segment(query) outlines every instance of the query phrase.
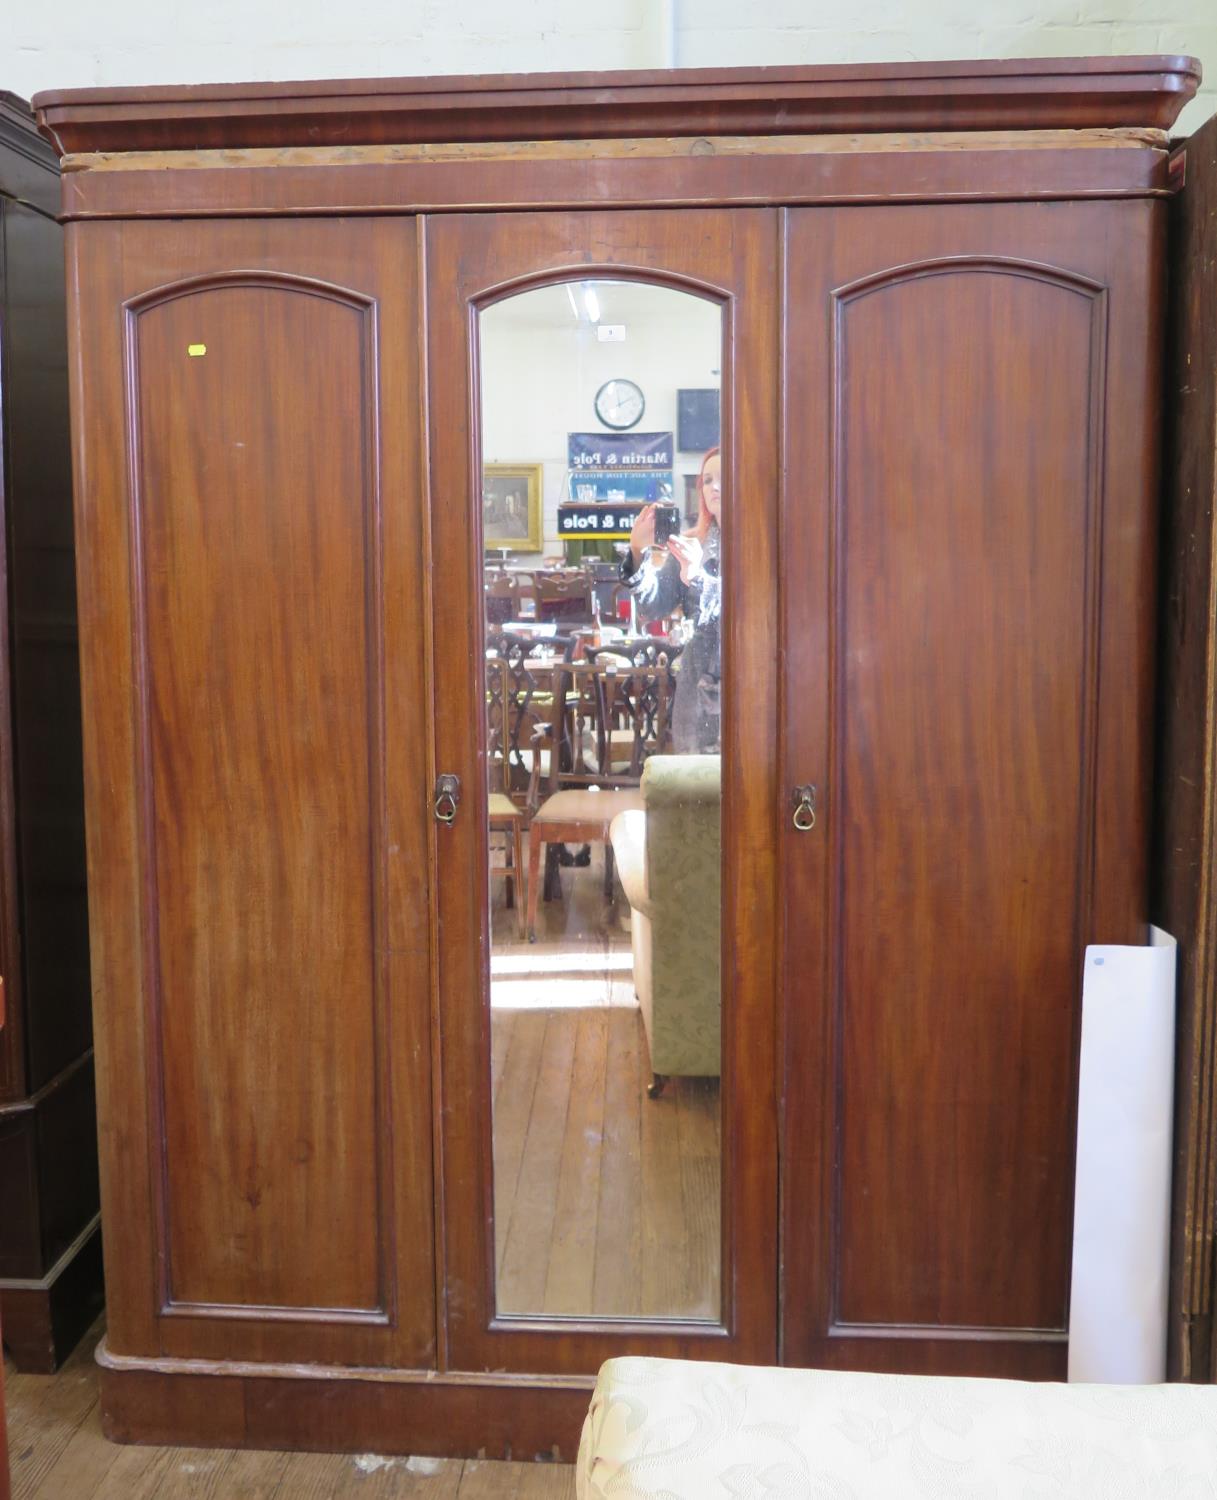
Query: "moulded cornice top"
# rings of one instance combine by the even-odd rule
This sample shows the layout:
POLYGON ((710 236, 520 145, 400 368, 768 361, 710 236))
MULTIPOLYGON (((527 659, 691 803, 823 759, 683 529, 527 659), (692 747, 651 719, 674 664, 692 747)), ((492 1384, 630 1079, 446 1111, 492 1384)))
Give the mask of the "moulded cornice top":
POLYGON ((15 94, 0 89, 0 195, 29 203, 49 214, 57 213, 59 199, 59 165, 54 151, 39 132, 29 103, 15 94))
POLYGON ((1143 56, 589 73, 561 73, 161 87, 97 88, 41 92, 32 100, 40 125, 61 153, 278 147, 494 142, 499 141, 860 132, 1118 128, 1169 128, 1201 82, 1200 63, 1185 56, 1143 56))

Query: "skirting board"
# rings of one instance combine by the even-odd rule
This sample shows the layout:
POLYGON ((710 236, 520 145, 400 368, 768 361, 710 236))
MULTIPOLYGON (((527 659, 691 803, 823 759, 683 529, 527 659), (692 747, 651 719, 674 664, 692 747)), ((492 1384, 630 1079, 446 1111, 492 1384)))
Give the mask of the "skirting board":
POLYGON ((43 1279, 0 1279, 0 1319, 3 1325, 3 1341, 20 1373, 51 1374, 62 1364, 100 1312, 104 1299, 100 1215, 96 1215, 43 1279))
POLYGON ((175 1360, 143 1360, 109 1354, 104 1338, 97 1351, 103 1432, 111 1442, 277 1450, 573 1462, 595 1381, 469 1374, 419 1375, 330 1367, 321 1372, 286 1366, 259 1373, 256 1366, 175 1360))

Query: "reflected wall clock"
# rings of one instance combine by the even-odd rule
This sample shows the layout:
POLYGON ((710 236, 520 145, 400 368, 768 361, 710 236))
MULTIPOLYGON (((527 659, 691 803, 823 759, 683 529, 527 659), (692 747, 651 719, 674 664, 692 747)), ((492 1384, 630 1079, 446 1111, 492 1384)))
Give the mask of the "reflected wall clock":
POLYGON ((596 416, 604 426, 617 431, 625 431, 637 425, 645 412, 645 399, 641 388, 633 381, 621 378, 606 381, 597 392, 594 401, 596 416))

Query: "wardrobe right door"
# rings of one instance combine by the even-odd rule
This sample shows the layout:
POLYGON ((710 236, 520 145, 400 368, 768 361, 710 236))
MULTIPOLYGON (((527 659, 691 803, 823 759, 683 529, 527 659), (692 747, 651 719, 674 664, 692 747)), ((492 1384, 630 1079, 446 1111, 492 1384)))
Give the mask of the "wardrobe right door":
POLYGON ((784 487, 782 506, 783 731, 786 1049, 782 1198, 782 1344, 786 1364, 1056 1377, 1065 1373, 1081 983, 1085 944, 1145 940, 1162 219, 1156 200, 792 210, 786 220, 784 487))

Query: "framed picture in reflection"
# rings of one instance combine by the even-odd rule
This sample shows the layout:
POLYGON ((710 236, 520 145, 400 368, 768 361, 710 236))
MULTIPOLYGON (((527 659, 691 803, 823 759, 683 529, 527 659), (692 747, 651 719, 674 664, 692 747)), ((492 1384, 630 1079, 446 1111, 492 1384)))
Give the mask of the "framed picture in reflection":
POLYGON ((684 487, 684 517, 686 524, 696 524, 699 515, 700 501, 698 483, 700 476, 700 471, 683 475, 684 487))
POLYGON ((483 468, 482 510, 483 514, 483 550, 538 552, 542 550, 542 489, 543 467, 542 463, 486 463, 483 468))

